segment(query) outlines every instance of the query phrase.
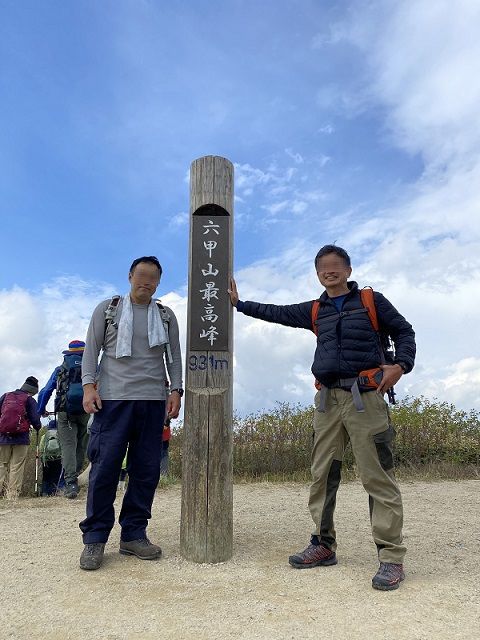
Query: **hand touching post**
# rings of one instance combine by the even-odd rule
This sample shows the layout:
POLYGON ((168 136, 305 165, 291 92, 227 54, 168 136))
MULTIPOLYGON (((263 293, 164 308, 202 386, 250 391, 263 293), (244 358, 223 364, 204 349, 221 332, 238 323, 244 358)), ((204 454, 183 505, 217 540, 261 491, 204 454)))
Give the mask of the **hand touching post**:
POLYGON ((233 277, 230 277, 230 286, 228 290, 227 288, 227 291, 230 297, 231 304, 235 307, 236 307, 239 300, 239 297, 237 288, 235 280, 233 277))

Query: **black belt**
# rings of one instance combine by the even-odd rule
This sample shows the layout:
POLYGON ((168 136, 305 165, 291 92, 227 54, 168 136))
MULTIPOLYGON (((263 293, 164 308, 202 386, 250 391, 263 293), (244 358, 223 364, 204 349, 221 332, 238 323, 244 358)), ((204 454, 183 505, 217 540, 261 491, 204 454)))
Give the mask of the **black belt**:
POLYGON ((354 385, 358 378, 359 377, 353 377, 351 378, 343 378, 345 379, 340 378, 327 385, 329 389, 338 388, 348 391, 351 391, 352 386, 354 385))
POLYGON ((318 411, 324 413, 326 409, 327 390, 331 389, 338 388, 352 393, 352 400, 358 412, 364 412, 365 410, 362 400, 360 390, 358 384, 358 377, 352 378, 338 379, 327 387, 322 384, 319 393, 320 393, 318 411))

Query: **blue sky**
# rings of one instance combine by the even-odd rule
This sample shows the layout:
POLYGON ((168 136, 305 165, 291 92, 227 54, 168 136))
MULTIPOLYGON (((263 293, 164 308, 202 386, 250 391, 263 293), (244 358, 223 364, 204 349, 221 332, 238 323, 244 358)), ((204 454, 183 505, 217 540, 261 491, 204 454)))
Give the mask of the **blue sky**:
MULTIPOLYGON (((165 269, 159 293, 185 318, 188 256, 188 172, 191 160, 204 155, 224 155, 235 164, 235 267, 242 297, 287 304, 319 295, 311 262, 319 246, 334 241, 350 250, 358 282, 380 288, 414 325, 420 342, 417 371, 402 382, 401 393, 435 395, 468 408, 480 408, 478 348, 468 333, 477 330, 480 312, 467 286, 479 285, 479 81, 478 77, 480 10, 476 1, 461 0, 454 6, 443 0, 388 2, 239 1, 172 3, 118 0, 114 2, 2 2, 0 9, 0 208, 3 232, 0 307, 1 387, 15 386, 28 365, 42 378, 55 365, 64 343, 84 334, 92 308, 102 297, 127 290, 126 274, 131 260, 141 254, 157 254, 165 269)), ((311 401, 312 336, 238 318, 236 325, 236 402, 238 410, 253 411, 278 400, 311 401), (263 349, 266 355, 253 367, 251 354, 263 349)))

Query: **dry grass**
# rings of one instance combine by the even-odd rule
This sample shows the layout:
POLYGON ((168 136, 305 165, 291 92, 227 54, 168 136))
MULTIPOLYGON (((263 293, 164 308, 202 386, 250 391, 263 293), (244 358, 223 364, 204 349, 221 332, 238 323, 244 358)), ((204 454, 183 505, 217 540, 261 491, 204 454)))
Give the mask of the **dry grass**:
MULTIPOLYGON (((480 475, 480 419, 477 411, 464 412, 445 402, 433 402, 423 398, 408 398, 392 409, 392 419, 397 433, 395 449, 397 476, 402 479, 442 480, 447 479, 478 479, 480 475)), ((287 481, 310 482, 310 456, 312 441, 313 408, 285 403, 279 403, 274 411, 262 412, 234 419, 234 475, 236 482, 283 482, 287 481)), ((166 485, 181 481, 182 424, 174 429, 170 446, 170 477, 161 480, 166 485)), ((27 462, 22 495, 34 495, 35 473, 35 440, 34 436, 27 462)), ((345 453, 343 477, 346 482, 357 478, 354 461, 350 446, 345 453)), ((41 465, 39 465, 39 484, 41 484, 41 465)))

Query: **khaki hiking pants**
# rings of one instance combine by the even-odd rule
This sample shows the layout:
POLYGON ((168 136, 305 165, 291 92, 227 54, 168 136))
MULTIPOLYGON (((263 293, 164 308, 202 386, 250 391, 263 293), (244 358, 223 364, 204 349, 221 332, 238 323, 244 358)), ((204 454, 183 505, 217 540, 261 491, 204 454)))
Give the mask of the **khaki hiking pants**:
POLYGON ((22 488, 25 466, 29 445, 0 445, 0 493, 4 490, 5 497, 13 499, 19 496, 22 488))
POLYGON ((357 469, 362 483, 369 496, 370 515, 373 538, 378 550, 379 560, 383 562, 402 563, 406 550, 402 542, 403 511, 401 495, 394 474, 392 448, 394 433, 390 420, 388 406, 382 396, 373 391, 362 393, 362 400, 365 408, 365 412, 358 412, 353 404, 351 392, 332 388, 328 393, 325 413, 318 412, 319 392, 315 397, 314 428, 314 439, 311 468, 313 481, 310 489, 309 508, 316 527, 315 532, 322 544, 336 550, 336 537, 333 519, 337 489, 340 481, 341 463, 346 446, 350 438, 357 469))

